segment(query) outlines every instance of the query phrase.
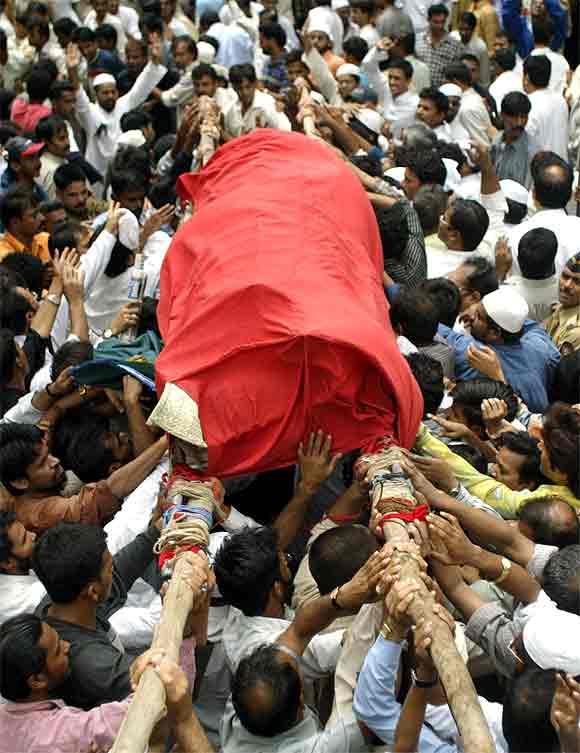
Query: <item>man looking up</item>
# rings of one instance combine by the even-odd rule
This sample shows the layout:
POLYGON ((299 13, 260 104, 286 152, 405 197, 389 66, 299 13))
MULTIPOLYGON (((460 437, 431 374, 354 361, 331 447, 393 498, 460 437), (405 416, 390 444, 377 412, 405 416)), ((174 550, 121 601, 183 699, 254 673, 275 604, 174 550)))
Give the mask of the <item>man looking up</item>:
POLYGON ((559 283, 559 291, 558 295, 559 301, 550 317, 543 323, 547 331, 560 351, 562 355, 567 355, 580 348, 580 253, 569 259, 561 273, 559 283))
POLYGON ((141 73, 128 93, 120 98, 115 78, 108 74, 101 74, 93 80, 97 103, 90 102, 79 80, 78 71, 80 60, 78 48, 72 44, 67 51, 67 65, 70 79, 76 89, 77 114, 80 122, 84 128, 87 136, 86 159, 104 176, 108 166, 115 153, 117 140, 121 134, 120 120, 125 113, 138 107, 145 101, 153 89, 161 80, 168 70, 161 64, 162 50, 162 40, 156 36, 150 40, 150 62, 141 73))

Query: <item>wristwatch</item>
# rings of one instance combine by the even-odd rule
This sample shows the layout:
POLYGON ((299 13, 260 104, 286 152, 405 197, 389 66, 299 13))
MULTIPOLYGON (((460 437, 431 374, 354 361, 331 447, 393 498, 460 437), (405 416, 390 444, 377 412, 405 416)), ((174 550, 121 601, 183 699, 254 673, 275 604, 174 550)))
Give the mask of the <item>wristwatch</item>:
POLYGON ((59 307, 61 302, 61 297, 55 294, 48 294, 45 296, 45 300, 51 303, 57 307, 59 307))
POLYGON ((498 585, 504 581, 508 576, 510 572, 512 564, 511 560, 510 560, 505 557, 501 557, 501 564, 502 570, 500 574, 496 579, 492 581, 494 585, 498 585))
POLYGON ((105 339, 109 339, 113 337, 113 333, 111 328, 108 328, 103 331, 103 338, 105 339))
POLYGON ((416 687, 426 689, 435 687, 439 682, 439 678, 437 675, 434 680, 428 681, 419 680, 414 669, 411 670, 411 675, 413 683, 416 687))

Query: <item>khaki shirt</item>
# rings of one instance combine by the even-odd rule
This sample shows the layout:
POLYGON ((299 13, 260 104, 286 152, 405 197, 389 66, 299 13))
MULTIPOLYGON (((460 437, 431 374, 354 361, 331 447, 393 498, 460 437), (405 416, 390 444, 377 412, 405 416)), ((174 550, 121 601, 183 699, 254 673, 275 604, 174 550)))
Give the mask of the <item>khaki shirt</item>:
POLYGON ((557 304, 552 314, 544 323, 545 328, 560 352, 564 349, 568 351, 577 351, 580 347, 580 307, 563 308, 561 304, 557 304))

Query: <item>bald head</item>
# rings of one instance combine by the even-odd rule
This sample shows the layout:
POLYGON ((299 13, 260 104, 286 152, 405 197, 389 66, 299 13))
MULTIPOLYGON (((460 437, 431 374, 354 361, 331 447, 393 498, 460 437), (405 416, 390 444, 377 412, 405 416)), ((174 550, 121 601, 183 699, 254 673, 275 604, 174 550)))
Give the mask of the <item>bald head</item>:
POLYGON ((573 181, 573 173, 569 165, 557 155, 551 152, 537 153, 532 163, 532 174, 534 182, 533 190, 536 201, 544 208, 557 209, 565 208, 571 197, 573 181))
POLYGON ((548 497, 531 500, 521 509, 519 517, 520 527, 523 533, 535 543, 563 548, 573 544, 577 544, 579 539, 579 526, 577 514, 568 502, 558 497, 548 497))

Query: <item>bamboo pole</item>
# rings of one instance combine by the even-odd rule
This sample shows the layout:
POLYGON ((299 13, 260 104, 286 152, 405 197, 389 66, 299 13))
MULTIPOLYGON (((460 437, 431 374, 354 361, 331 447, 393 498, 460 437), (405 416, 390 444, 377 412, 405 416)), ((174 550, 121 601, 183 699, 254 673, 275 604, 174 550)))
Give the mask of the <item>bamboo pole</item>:
MULTIPOLYGON (((432 620, 433 625, 431 655, 447 697, 448 703, 461 735, 464 749, 472 753, 496 753, 495 745, 479 703, 476 690, 465 663, 460 656, 449 628, 440 620, 432 620)), ((419 575, 419 563, 408 553, 396 550, 392 558, 402 564, 399 580, 412 582, 419 585, 419 590, 408 611, 415 625, 420 618, 430 619, 433 612, 433 598, 419 575)), ((389 505, 392 492, 387 483, 373 483, 373 479, 380 478, 380 470, 374 469, 364 460, 362 470, 371 485, 373 511, 389 505)), ((393 543, 410 541, 406 525, 402 525, 401 521, 387 522, 382 526, 386 541, 393 543)), ((401 473, 401 466, 395 465, 390 469, 396 473, 401 473)), ((397 491, 397 497, 400 492, 400 487, 397 491)))
MULTIPOLYGON (((165 715, 165 704, 166 696, 163 684, 153 668, 149 666, 143 674, 110 753, 142 753, 147 750, 154 727, 165 715)), ((160 620, 151 648, 162 648, 167 658, 174 662, 178 661, 185 624, 193 606, 194 598, 193 592, 181 576, 186 564, 183 557, 178 556, 164 601, 160 620)))

